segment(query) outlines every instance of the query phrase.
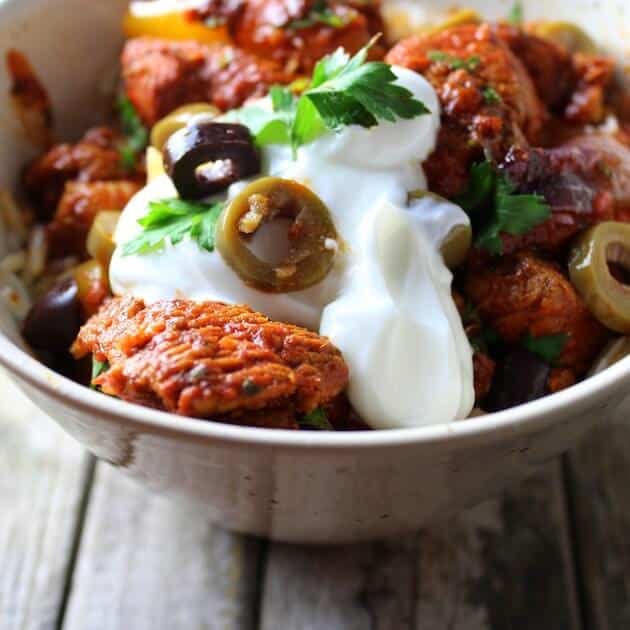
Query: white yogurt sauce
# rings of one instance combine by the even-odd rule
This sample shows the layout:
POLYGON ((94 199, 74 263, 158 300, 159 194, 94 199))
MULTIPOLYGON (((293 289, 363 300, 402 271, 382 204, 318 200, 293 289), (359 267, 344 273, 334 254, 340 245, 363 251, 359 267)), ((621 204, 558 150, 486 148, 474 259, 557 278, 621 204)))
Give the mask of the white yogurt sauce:
MULTIPOLYGON (((350 368, 349 399, 364 420, 375 428, 405 427, 444 422, 467 416, 474 404, 472 352, 451 296, 452 276, 438 253, 442 240, 454 226, 468 224, 468 218, 457 206, 428 196, 407 207, 408 192, 426 189, 426 180, 420 165, 434 148, 439 127, 439 103, 431 86, 417 73, 394 66, 398 81, 427 106, 432 114, 393 123, 382 122, 371 130, 352 125, 337 133, 328 133, 309 145, 298 148, 295 161, 288 147, 274 146, 263 148, 263 174, 293 179, 311 188, 327 204, 345 246, 338 254, 334 268, 323 281, 308 290, 285 294, 270 294, 247 287, 216 252, 209 253, 188 239, 174 246, 168 243, 162 252, 124 257, 120 248, 140 231, 137 221, 147 213, 149 201, 177 196, 173 184, 166 175, 152 181, 130 201, 122 216, 115 236, 118 245, 110 266, 111 285, 115 294, 131 294, 149 301, 178 297, 246 304, 274 319, 301 324, 326 335, 342 352, 350 368)), ((229 188, 228 198, 234 197, 246 185, 242 181, 229 188)))

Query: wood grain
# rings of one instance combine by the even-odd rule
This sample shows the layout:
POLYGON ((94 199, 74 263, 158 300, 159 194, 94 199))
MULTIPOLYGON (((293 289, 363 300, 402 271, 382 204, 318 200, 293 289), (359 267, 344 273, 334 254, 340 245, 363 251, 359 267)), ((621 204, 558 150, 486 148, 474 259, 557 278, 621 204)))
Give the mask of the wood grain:
POLYGON ((89 458, 75 442, 64 434, 11 384, 4 374, 0 374, 0 399, 3 403, 0 418, 0 627, 4 630, 51 630, 55 628, 72 559, 72 552, 89 465, 89 458))
POLYGON ((589 435, 568 458, 568 465, 572 491, 577 543, 581 551, 581 571, 586 612, 586 627, 590 630, 620 630, 630 627, 630 424, 606 425, 589 435))
POLYGON ((63 630, 169 629, 248 630, 254 626, 257 563, 259 543, 215 528, 204 517, 173 501, 151 494, 108 465, 98 464, 77 566, 73 579, 63 630))
POLYGON ((506 630, 579 629, 571 554, 568 540, 564 491, 559 463, 554 463, 545 473, 529 480, 502 498, 490 501, 448 520, 434 524, 418 535, 377 544, 334 548, 294 548, 282 545, 271 545, 265 577, 262 606, 262 629, 347 630, 506 630))

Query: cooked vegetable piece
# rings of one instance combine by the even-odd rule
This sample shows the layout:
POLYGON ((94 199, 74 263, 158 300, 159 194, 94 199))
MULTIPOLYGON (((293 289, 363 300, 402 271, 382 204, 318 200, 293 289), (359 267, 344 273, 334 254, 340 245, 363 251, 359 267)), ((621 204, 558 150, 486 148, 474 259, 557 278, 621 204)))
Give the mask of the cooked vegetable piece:
POLYGON ((226 189, 234 182, 258 173, 260 169, 260 156, 254 145, 249 129, 245 125, 230 123, 205 122, 189 126, 178 131, 171 136, 164 147, 164 161, 165 167, 182 199, 201 199, 226 189))
POLYGON ((170 114, 156 123, 151 130, 150 138, 150 142, 152 146, 161 151, 172 134, 188 125, 192 119, 202 116, 212 118, 216 117, 220 112, 217 108, 208 103, 194 103, 182 106, 176 109, 170 114))
POLYGON ((497 363, 492 389, 482 404, 483 409, 491 412, 503 410, 541 398, 548 393, 547 384, 551 371, 549 364, 535 354, 524 349, 515 349, 507 354, 504 359, 497 363))
POLYGON ((480 24, 482 20, 481 16, 475 10, 468 8, 463 9, 458 9, 449 13, 444 20, 435 26, 431 28, 427 31, 432 34, 442 32, 463 24, 480 24))
POLYGON ((73 278, 68 278, 56 285, 49 291, 32 307, 23 324, 23 335, 27 342, 34 348, 55 354, 60 353, 67 353, 79 330, 81 324, 81 320, 78 285, 73 278))
POLYGON ((162 152, 152 146, 148 146, 146 153, 146 170, 148 183, 160 176, 165 174, 162 152))
POLYGON ((218 221, 215 238, 217 247, 226 261, 245 282, 259 289, 274 292, 286 292, 303 290, 321 281, 329 272, 332 267, 338 247, 338 236, 329 211, 321 199, 309 189, 294 181, 267 176, 249 185, 226 207, 218 221), (277 219, 292 220, 287 234, 287 254, 279 261, 266 261, 257 256, 246 243, 264 223, 277 219))
POLYGON ((98 309, 109 292, 109 282, 106 268, 98 260, 92 259, 79 265, 72 270, 72 274, 78 288, 78 292, 77 297, 82 309, 83 314, 88 317, 94 314, 98 309))
POLYGON ((203 43, 216 43, 229 42, 229 37, 226 29, 223 25, 209 26, 198 21, 187 19, 185 11, 174 11, 160 14, 146 15, 137 14, 130 10, 126 13, 123 23, 124 33, 128 39, 145 36, 171 40, 179 40, 184 41, 193 40, 203 43))
POLYGON ((630 286, 616 276, 623 276, 630 268, 630 224, 615 222, 605 222, 591 228, 581 235, 573 249, 569 265, 571 280, 595 317, 608 328, 621 333, 630 333, 630 286), (613 273, 616 268, 618 273, 613 273))
POLYGON ((106 267, 109 265, 110 260, 115 248, 114 235, 116 227, 121 215, 121 211, 101 211, 96 216, 88 234, 87 241, 87 250, 90 255, 106 267))
POLYGON ((472 242, 472 230, 470 226, 466 225, 458 225, 446 237, 441 246, 441 252, 447 267, 454 269, 463 263, 470 249, 472 242))
POLYGON ((593 54, 597 52, 597 48, 595 44, 588 34, 581 28, 575 24, 564 21, 541 21, 533 24, 532 29, 535 34, 539 36, 550 40, 558 44, 571 53, 580 53, 593 54))

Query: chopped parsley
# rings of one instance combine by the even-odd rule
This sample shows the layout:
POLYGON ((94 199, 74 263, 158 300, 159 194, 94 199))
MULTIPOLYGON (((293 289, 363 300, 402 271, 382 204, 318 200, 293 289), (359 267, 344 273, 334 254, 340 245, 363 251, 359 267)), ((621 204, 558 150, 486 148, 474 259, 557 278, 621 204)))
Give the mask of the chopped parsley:
POLYGON ((305 18, 293 20, 286 25, 287 30, 300 30, 308 28, 318 24, 326 25, 335 28, 341 28, 347 24, 347 20, 337 14, 329 8, 324 0, 317 0, 310 12, 305 18))
POLYGON ((268 111, 258 106, 248 106, 232 112, 227 116, 249 127, 258 145, 275 144, 290 145, 295 150, 300 146, 310 143, 328 130, 336 130, 348 125, 358 125, 368 128, 377 125, 379 120, 394 122, 398 119, 410 119, 430 112, 424 104, 416 99, 410 91, 403 87, 395 84, 396 76, 389 65, 382 62, 366 62, 368 51, 376 38, 351 58, 342 48, 320 60, 315 67, 310 83, 298 97, 289 88, 277 86, 271 89, 272 111, 268 111))
POLYGON ((525 234, 550 217, 550 207, 542 196, 534 194, 516 194, 516 188, 504 175, 496 173, 489 161, 472 166, 468 190, 454 201, 469 214, 473 228, 477 231, 476 246, 494 255, 503 254, 502 233, 517 235, 525 234), (484 212, 490 209, 489 218, 484 212))
POLYGON ((123 246, 123 255, 141 254, 158 251, 164 248, 167 240, 174 245, 181 242, 187 235, 202 248, 210 252, 214 251, 216 222, 223 208, 223 203, 219 202, 211 204, 194 203, 175 198, 149 202, 149 213, 137 221, 143 228, 142 232, 123 246))
POLYGON ((500 95, 493 87, 489 86, 483 88, 482 93, 486 104, 498 104, 502 103, 502 99, 500 95))
POLYGON ((539 357, 552 366, 557 363, 569 339, 569 335, 565 333, 561 333, 544 336, 534 337, 527 335, 520 343, 528 350, 539 357))
MULTIPOLYGON (((110 366, 107 361, 99 361, 92 355, 92 364, 91 383, 102 374, 108 370, 110 366)), ((100 391, 100 387, 96 385, 91 384, 90 387, 95 390, 100 391)))
POLYGON ((521 0, 516 0, 508 14, 507 18, 507 22, 515 26, 519 26, 523 23, 524 19, 524 8, 521 0))
POLYGON ((463 69, 473 73, 479 66, 481 61, 480 56, 471 56, 467 58, 460 58, 438 50, 430 50, 427 56, 431 61, 443 63, 449 66, 450 70, 456 70, 463 69))
POLYGON ((129 99, 122 95, 118 100, 117 104, 119 117, 123 134, 126 138, 118 147, 121 157, 124 166, 129 169, 133 169, 136 163, 137 156, 145 149, 148 143, 149 135, 148 131, 143 124, 135 108, 129 99))
POLYGON ((312 430, 335 430, 329 421, 326 413, 323 408, 318 408, 298 419, 299 424, 301 429, 312 430))

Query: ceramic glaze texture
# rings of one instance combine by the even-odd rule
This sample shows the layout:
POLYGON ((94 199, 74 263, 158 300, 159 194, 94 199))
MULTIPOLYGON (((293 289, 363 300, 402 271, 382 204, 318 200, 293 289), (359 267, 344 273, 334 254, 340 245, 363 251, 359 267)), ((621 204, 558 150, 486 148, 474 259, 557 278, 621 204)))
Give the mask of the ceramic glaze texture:
MULTIPOLYGON (((251 429, 185 419, 131 405, 98 394, 58 376, 19 349, 15 327, 0 306, 0 362, 39 406, 96 455, 123 469, 154 490, 200 504, 211 518, 228 528, 290 541, 313 542, 351 541, 391 535, 415 529, 432 516, 473 504, 518 480, 569 447, 592 426, 614 416, 623 421, 629 410, 630 358, 570 390, 523 407, 482 418, 415 429, 336 434, 251 429)), ((100 86, 113 70, 121 42, 118 24, 127 1, 88 3, 81 0, 0 0, 0 56, 13 47, 26 53, 51 92, 60 137, 75 137, 101 114, 104 103, 100 86)), ((524 2, 527 15, 575 19, 619 53, 630 26, 630 8, 622 1, 575 0, 571 3, 533 0, 524 2)), ((7 95, 8 83, 3 67, 0 71, 0 186, 13 184, 22 161, 34 152, 15 121, 7 95)), ((465 2, 492 16, 505 15, 512 2, 465 2)), ((419 12, 437 12, 453 3, 447 0, 411 5, 419 12)))

